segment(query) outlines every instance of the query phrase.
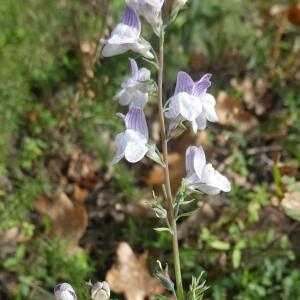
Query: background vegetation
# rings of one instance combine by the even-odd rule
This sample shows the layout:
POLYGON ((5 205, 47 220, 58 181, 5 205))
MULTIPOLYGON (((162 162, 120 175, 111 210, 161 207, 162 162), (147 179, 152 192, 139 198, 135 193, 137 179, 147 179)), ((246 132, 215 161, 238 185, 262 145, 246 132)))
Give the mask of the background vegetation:
MULTIPOLYGON (((124 1, 110 0, 59 0, 55 1, 37 0, 20 1, 2 0, 0 4, 0 125, 0 299, 51 299, 52 287, 59 281, 70 282, 83 300, 88 289, 85 284, 88 280, 103 280, 114 262, 119 242, 126 241, 136 253, 149 252, 148 263, 151 272, 155 270, 155 259, 171 262, 170 241, 167 234, 153 232, 155 220, 145 201, 151 202, 151 190, 157 188, 162 181, 162 171, 146 160, 140 165, 134 166, 122 163, 112 168, 111 163, 114 136, 123 126, 115 115, 118 108, 112 100, 121 82, 129 71, 127 54, 103 61, 100 55, 101 39, 105 38, 120 16, 124 1)), ((300 9, 294 1, 190 0, 187 8, 167 30, 165 97, 172 93, 177 72, 183 69, 190 72, 196 80, 205 72, 213 72, 213 94, 217 97, 220 125, 210 125, 208 134, 194 136, 188 132, 171 143, 171 166, 173 190, 177 188, 184 171, 184 150, 191 142, 204 145, 211 159, 233 182, 233 192, 219 197, 202 197, 199 201, 200 211, 180 224, 179 231, 184 279, 187 286, 191 276, 206 271, 209 288, 206 299, 223 300, 227 299, 246 300, 271 299, 296 300, 300 298, 299 206, 300 126, 300 9)), ((153 130, 153 139, 158 140, 155 98, 145 111, 153 130)), ((150 28, 144 27, 145 32, 155 45, 155 38, 150 36, 150 28)))

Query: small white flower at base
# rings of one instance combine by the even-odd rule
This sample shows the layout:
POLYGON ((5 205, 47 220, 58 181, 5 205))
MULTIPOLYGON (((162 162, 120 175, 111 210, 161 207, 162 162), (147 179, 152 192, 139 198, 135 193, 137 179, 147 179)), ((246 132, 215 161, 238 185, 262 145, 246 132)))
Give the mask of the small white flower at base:
POLYGON ((118 134, 115 139, 117 150, 112 162, 114 164, 118 162, 125 157, 126 160, 131 163, 135 163, 143 159, 148 151, 148 140, 149 136, 148 129, 144 113, 142 109, 138 107, 132 107, 124 118, 126 128, 125 132, 118 134))
POLYGON ((140 19, 136 12, 133 8, 126 7, 120 23, 116 27, 112 32, 108 40, 105 41, 105 44, 102 50, 102 55, 105 57, 109 57, 121 54, 126 52, 130 50, 141 54, 145 57, 149 59, 153 59, 154 57, 152 53, 150 52, 151 46, 146 40, 140 38, 141 30, 141 24, 140 19))
POLYGON ((136 10, 139 15, 143 16, 152 27, 154 31, 158 36, 159 34, 160 21, 159 17, 162 7, 164 3, 164 0, 126 0, 126 4, 136 10))
POLYGON ((184 179, 185 185, 190 189, 195 191, 199 191, 209 195, 218 195, 221 191, 225 192, 229 192, 231 189, 231 185, 227 178, 214 169, 211 164, 206 164, 206 159, 204 151, 202 147, 190 146, 186 152, 186 165, 187 175, 184 179))
POLYGON ((109 300, 110 296, 110 288, 107 282, 103 281, 105 282, 98 282, 93 285, 91 293, 91 298, 94 300, 109 300))
POLYGON ((57 300, 77 300, 77 297, 75 292, 73 288, 70 284, 66 283, 61 283, 63 284, 57 284, 54 290, 55 298, 57 300))
POLYGON ((149 70, 145 68, 139 69, 135 60, 134 59, 130 59, 131 68, 132 72, 132 77, 126 80, 122 84, 122 90, 116 95, 112 98, 117 101, 122 105, 129 105, 129 107, 135 106, 138 107, 143 108, 148 101, 148 92, 147 83, 150 79, 151 74, 149 70))
POLYGON ((179 122, 187 121, 191 123, 193 131, 205 129, 207 125, 207 121, 214 122, 218 122, 218 117, 215 110, 215 106, 216 102, 214 97, 206 91, 211 85, 210 77, 211 79, 211 74, 204 75, 198 82, 194 82, 188 74, 184 72, 179 72, 177 78, 177 82, 174 95, 168 100, 169 104, 168 110, 165 113, 166 118, 170 119, 169 129, 171 130, 176 128, 181 123, 179 122))

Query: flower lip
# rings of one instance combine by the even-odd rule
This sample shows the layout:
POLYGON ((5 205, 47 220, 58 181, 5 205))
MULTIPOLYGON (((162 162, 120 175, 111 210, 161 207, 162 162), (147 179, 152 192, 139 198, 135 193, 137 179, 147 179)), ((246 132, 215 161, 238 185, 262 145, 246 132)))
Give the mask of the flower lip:
POLYGON ((209 195, 218 195, 221 191, 225 192, 229 192, 231 189, 231 185, 227 178, 214 169, 211 164, 206 164, 206 160, 204 151, 202 147, 198 148, 194 146, 189 146, 186 152, 186 165, 187 175, 184 179, 186 186, 192 190, 201 192, 205 193, 209 195))

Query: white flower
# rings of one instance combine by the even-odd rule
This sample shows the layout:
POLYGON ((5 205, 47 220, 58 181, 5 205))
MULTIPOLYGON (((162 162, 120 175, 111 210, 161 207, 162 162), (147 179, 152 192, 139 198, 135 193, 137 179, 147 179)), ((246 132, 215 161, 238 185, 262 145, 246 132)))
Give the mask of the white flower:
POLYGON ((112 32, 108 40, 105 41, 105 45, 102 50, 102 55, 105 57, 109 57, 127 52, 129 50, 142 54, 145 57, 149 59, 153 59, 154 57, 150 51, 151 47, 150 43, 140 37, 141 31, 141 23, 139 17, 134 9, 127 6, 123 15, 120 22, 112 32))
POLYGON ((108 300, 110 297, 110 288, 107 282, 103 281, 105 282, 97 282, 97 283, 93 285, 91 292, 91 296, 93 300, 108 300))
POLYGON ((75 292, 71 285, 67 283, 64 283, 56 285, 55 290, 54 288, 55 298, 57 300, 77 300, 77 297, 75 292))
POLYGON ((139 15, 143 16, 152 27, 154 31, 158 36, 159 34, 160 20, 159 16, 163 5, 164 4, 164 0, 126 0, 126 4, 131 7, 135 9, 139 15))
POLYGON ((231 190, 231 185, 227 178, 214 169, 211 164, 206 164, 206 159, 204 151, 202 147, 190 146, 186 152, 186 164, 187 176, 183 179, 187 187, 193 190, 200 191, 209 195, 218 195, 221 191, 228 192, 231 190))
POLYGON ((148 129, 144 113, 142 109, 138 107, 132 107, 124 118, 126 128, 125 132, 121 133, 116 136, 115 142, 117 149, 115 156, 113 159, 113 163, 117 163, 124 157, 128 162, 133 163, 140 161, 145 156, 148 151, 148 136, 149 138, 148 129))
POLYGON ((211 122, 217 122, 218 118, 215 109, 216 102, 214 97, 206 91, 211 85, 210 77, 211 79, 211 74, 204 75, 196 84, 186 72, 179 72, 177 78, 177 82, 174 96, 169 99, 169 107, 165 114, 166 118, 171 119, 170 126, 170 130, 176 128, 181 121, 189 121, 192 125, 194 132, 201 129, 205 129, 207 124, 207 120, 211 122))
POLYGON ((136 61, 130 58, 131 67, 132 71, 132 77, 126 80, 122 84, 122 90, 113 98, 123 105, 135 106, 143 108, 148 100, 148 92, 147 83, 150 79, 150 74, 151 74, 149 70, 145 68, 138 69, 136 61))

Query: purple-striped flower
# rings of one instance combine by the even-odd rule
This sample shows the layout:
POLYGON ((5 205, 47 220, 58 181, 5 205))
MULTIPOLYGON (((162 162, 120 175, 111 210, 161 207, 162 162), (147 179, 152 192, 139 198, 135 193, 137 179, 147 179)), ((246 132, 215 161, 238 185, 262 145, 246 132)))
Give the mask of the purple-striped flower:
POLYGON ((202 147, 190 146, 186 152, 186 165, 187 175, 184 179, 186 186, 192 190, 199 191, 209 195, 218 195, 221 191, 225 192, 229 192, 231 189, 231 185, 227 178, 214 169, 211 164, 207 164, 205 155, 204 151, 202 147))
POLYGON ((120 22, 112 32, 108 40, 105 41, 105 45, 102 50, 102 55, 105 57, 109 57, 127 52, 129 50, 142 54, 145 58, 152 59, 154 58, 150 51, 151 47, 150 43, 140 37, 141 31, 141 24, 140 19, 135 10, 127 6, 123 15, 120 22))
POLYGON ((175 129, 181 121, 189 121, 192 125, 194 133, 198 130, 205 129, 207 125, 207 120, 211 122, 217 122, 218 118, 215 109, 216 100, 211 94, 207 93, 207 89, 210 87, 211 83, 210 79, 212 75, 208 74, 204 75, 199 81, 195 82, 192 79, 186 72, 179 72, 177 78, 177 82, 174 95, 168 100, 169 104, 169 107, 165 114, 166 118, 170 119, 170 130, 175 129))
POLYGON ((124 157, 128 162, 133 163, 141 161, 148 151, 148 140, 149 136, 148 129, 144 113, 142 109, 138 107, 131 107, 129 111, 126 116, 123 116, 126 128, 125 132, 118 134, 115 139, 115 142, 117 149, 115 156, 113 159, 113 163, 117 163, 124 157))
POLYGON ((61 284, 57 284, 54 289, 55 299, 58 300, 77 300, 77 297, 75 292, 71 285, 67 283, 63 283, 61 284))
POLYGON ((139 15, 143 16, 152 27, 154 31, 158 36, 159 34, 160 20, 159 16, 163 5, 164 4, 164 0, 126 0, 126 4, 131 7, 135 9, 139 15))
POLYGON ((114 100, 116 100, 122 105, 129 105, 130 107, 135 106, 143 108, 148 100, 148 92, 147 83, 150 79, 151 73, 147 68, 143 68, 139 69, 137 64, 134 59, 130 59, 131 68, 132 72, 132 76, 126 80, 122 84, 122 89, 115 97, 114 95, 114 100))

